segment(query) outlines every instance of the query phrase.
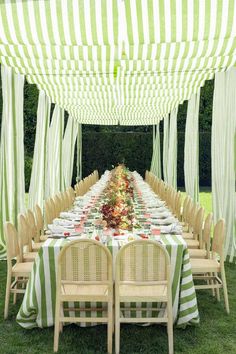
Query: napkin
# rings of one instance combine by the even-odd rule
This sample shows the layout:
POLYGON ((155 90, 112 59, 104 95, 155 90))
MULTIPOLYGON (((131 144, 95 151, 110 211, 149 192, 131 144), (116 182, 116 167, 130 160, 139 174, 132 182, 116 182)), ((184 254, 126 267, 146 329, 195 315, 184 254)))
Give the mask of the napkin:
POLYGON ((80 219, 81 217, 82 216, 76 213, 66 212, 61 212, 60 215, 61 218, 68 219, 73 219, 71 220, 76 219, 80 219))
POLYGON ((171 216, 171 213, 169 211, 165 211, 161 212, 157 211, 150 214, 151 219, 152 218, 157 219, 162 219, 167 218, 171 216))
POLYGON ((176 234, 181 235, 182 233, 182 227, 178 224, 174 224, 170 225, 163 225, 160 227, 161 233, 162 234, 176 234))
POLYGON ((151 220, 152 224, 157 225, 169 225, 177 222, 177 218, 176 220, 175 218, 171 216, 172 217, 170 217, 163 219, 153 219, 151 220))
POLYGON ((53 224, 55 225, 64 226, 72 226, 74 225, 74 221, 65 219, 61 219, 57 218, 53 220, 53 224))

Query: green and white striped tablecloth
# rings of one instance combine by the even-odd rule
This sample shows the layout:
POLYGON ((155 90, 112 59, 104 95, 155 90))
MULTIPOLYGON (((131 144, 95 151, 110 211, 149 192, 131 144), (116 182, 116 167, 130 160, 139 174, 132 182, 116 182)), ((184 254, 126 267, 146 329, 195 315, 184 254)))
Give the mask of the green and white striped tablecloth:
MULTIPOLYGON (((69 241, 64 239, 48 239, 40 250, 37 258, 36 258, 23 301, 17 316, 17 321, 23 328, 46 327, 54 325, 55 309, 56 283, 57 259, 60 249, 69 241)), ((199 323, 199 316, 195 290, 193 282, 187 247, 185 242, 181 236, 169 235, 161 235, 160 241, 166 248, 170 256, 172 271, 172 290, 173 312, 174 321, 178 327, 184 327, 188 324, 195 324, 199 323)), ((114 261, 121 243, 113 239, 109 242, 108 247, 112 253, 114 261)), ((70 307, 79 306, 79 304, 70 304, 70 303, 65 305, 70 307)), ((147 307, 155 308, 156 304, 146 304, 147 307)), ((150 311, 144 311, 144 316, 150 316, 150 311)), ((84 316, 88 316, 89 312, 85 311, 84 316)), ((90 305, 95 308, 95 303, 90 305)), ((80 317, 84 314, 80 311, 80 317)), ((76 315, 72 311, 71 316, 76 315)), ((80 305, 84 308, 85 303, 80 305)), ((99 317, 103 314, 97 313, 99 317)), ((82 326, 89 325, 84 323, 82 326)), ((152 313, 156 315, 157 311, 152 313)))

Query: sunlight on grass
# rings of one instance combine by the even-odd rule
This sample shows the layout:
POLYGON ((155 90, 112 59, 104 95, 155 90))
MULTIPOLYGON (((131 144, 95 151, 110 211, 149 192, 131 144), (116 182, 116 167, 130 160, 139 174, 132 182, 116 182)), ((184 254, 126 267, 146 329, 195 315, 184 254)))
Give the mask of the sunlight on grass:
POLYGON ((25 208, 28 209, 29 201, 29 194, 27 193, 25 193, 25 208))
MULTIPOLYGON (((212 194, 210 189, 208 188, 206 188, 202 187, 204 188, 200 188, 200 195, 199 193, 200 200, 200 204, 205 210, 205 214, 212 212, 212 194)), ((183 201, 186 195, 186 192, 185 192, 182 191, 183 201)))

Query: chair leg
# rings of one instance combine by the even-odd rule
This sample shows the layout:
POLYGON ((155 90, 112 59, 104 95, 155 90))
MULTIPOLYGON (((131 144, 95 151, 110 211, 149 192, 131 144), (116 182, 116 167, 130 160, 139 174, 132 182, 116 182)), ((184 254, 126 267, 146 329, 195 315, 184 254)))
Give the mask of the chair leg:
POLYGON ((56 300, 55 317, 54 334, 54 352, 57 352, 58 350, 59 335, 60 323, 60 302, 58 298, 56 300))
MULTIPOLYGON (((214 288, 212 288, 212 296, 215 297, 216 293, 216 289, 214 288)), ((210 280, 210 284, 213 285, 214 283, 214 281, 212 280, 210 280)), ((213 277, 213 273, 209 273, 209 275, 213 277)))
POLYGON ((168 340, 169 354, 173 354, 174 353, 173 336, 173 327, 172 310, 172 303, 167 303, 168 319, 167 326, 168 340))
POLYGON ((224 269, 221 270, 221 275, 223 286, 223 290, 224 296, 225 306, 227 314, 231 313, 230 312, 229 305, 228 296, 227 285, 225 273, 224 269))
MULTIPOLYGON (((218 303, 220 300, 220 289, 218 288, 216 288, 216 294, 218 303)), ((217 275, 217 273, 214 273, 215 278, 217 275)))
POLYGON ((107 333, 107 349, 109 354, 112 354, 112 344, 113 326, 113 309, 112 298, 108 303, 108 316, 107 333))
POLYGON ((118 354, 119 354, 120 350, 120 317, 120 306, 116 304, 115 313, 115 353, 118 354))
MULTIPOLYGON (((13 303, 15 306, 17 299, 17 293, 14 293, 13 298, 13 303)), ((18 277, 16 277, 15 279, 17 282, 18 278, 18 277)), ((18 286, 18 285, 16 282, 16 290, 18 286)))
POLYGON ((7 319, 8 318, 9 306, 10 297, 11 283, 11 273, 9 272, 8 271, 7 276, 6 291, 5 300, 4 317, 4 319, 7 319))

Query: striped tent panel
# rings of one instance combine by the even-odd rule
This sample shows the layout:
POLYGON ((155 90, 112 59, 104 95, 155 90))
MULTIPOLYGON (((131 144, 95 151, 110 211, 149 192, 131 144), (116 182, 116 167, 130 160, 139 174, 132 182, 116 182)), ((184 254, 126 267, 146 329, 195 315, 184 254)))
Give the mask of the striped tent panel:
POLYGON ((19 212, 24 212, 25 183, 24 172, 24 144, 23 111, 24 89, 24 77, 20 75, 16 75, 11 68, 6 68, 1 66, 2 89, 3 95, 3 108, 1 126, 0 155, 0 239, 0 259, 6 257, 6 248, 3 228, 5 221, 10 221, 17 225, 17 216, 19 212))
MULTIPOLYGON (((42 76, 38 75, 27 75, 27 81, 38 85, 40 89, 50 89, 56 93, 60 90, 63 92, 68 91, 73 91, 73 92, 86 89, 90 91, 94 91, 113 90, 122 84, 126 88, 132 91, 135 88, 140 87, 140 89, 150 89, 151 85, 153 89, 177 87, 188 87, 189 84, 200 82, 213 77, 215 72, 212 69, 200 72, 193 72, 171 73, 167 74, 163 73, 158 74, 150 73, 137 74, 126 76, 124 72, 122 79, 119 73, 116 78, 112 75, 101 76, 95 75, 87 76, 89 75, 80 75, 76 81, 74 76, 68 75, 67 76, 47 75, 42 76)), ((223 71, 227 68, 223 68, 219 71, 223 71)))
POLYGON ((67 2, 60 0, 47 1, 43 0, 20 0, 16 2, 6 1, 0 4, 0 60, 4 65, 13 67, 17 73, 24 74, 29 83, 34 83, 55 103, 66 110, 81 123, 86 121, 90 122, 97 118, 100 125, 109 122, 132 123, 132 119, 140 124, 155 124, 162 114, 167 114, 185 100, 190 98, 208 79, 212 79, 216 72, 227 70, 236 63, 236 0, 217 0, 213 1, 191 0, 81 0, 74 0, 67 2), (157 115, 155 122, 151 123, 153 115, 157 115))
POLYGON ((148 61, 162 61, 164 60, 173 62, 177 61, 194 60, 196 61, 200 59, 235 55, 236 41, 236 37, 231 37, 221 41, 217 40, 211 41, 171 43, 164 43, 153 45, 140 45, 131 46, 127 45, 123 48, 122 46, 56 46, 46 46, 48 47, 13 45, 0 44, 0 56, 4 58, 8 58, 24 66, 28 65, 36 67, 40 72, 45 64, 45 69, 56 66, 58 68, 69 68, 77 67, 79 62, 81 66, 80 60, 86 66, 90 67, 94 61, 99 70, 103 63, 110 62, 135 60, 148 61))
POLYGON ((107 74, 116 72, 118 67, 120 67, 128 73, 148 71, 155 72, 170 72, 195 71, 212 68, 212 69, 216 69, 220 68, 231 61, 235 64, 236 58, 236 46, 231 51, 230 55, 223 55, 188 58, 170 58, 150 60, 145 60, 141 59, 135 60, 131 59, 111 60, 64 60, 39 58, 41 59, 13 56, 0 56, 2 63, 6 66, 13 66, 19 73, 27 75, 27 74, 50 75, 54 75, 60 73, 60 75, 78 75, 82 73, 102 73, 107 74))
POLYGON ((18 1, 11 1, 1 2, 0 7, 0 24, 1 42, 8 44, 44 45, 113 45, 118 43, 119 4, 120 0, 74 0, 70 1, 58 0, 43 1, 39 0, 29 1, 20 0, 18 1))
MULTIPOLYGON (((69 62, 72 60, 93 61, 104 61, 121 59, 122 49, 122 45, 88 45, 84 46, 80 45, 55 45, 51 44, 46 45, 14 44, 7 44, 3 43, 5 44, 0 44, 0 55, 8 57, 17 57, 22 58, 25 60, 31 59, 60 60, 65 60, 69 62)), ((228 48, 228 44, 225 44, 224 47, 228 48)), ((231 44, 229 47, 231 48, 231 44)))
POLYGON ((131 44, 126 43, 115 45, 78 46, 72 45, 28 45, 20 44, 16 45, 10 44, 0 44, 0 55, 8 57, 17 57, 22 58, 25 60, 32 59, 61 60, 65 60, 69 62, 74 60, 91 61, 98 61, 119 60, 123 59, 132 60, 152 60, 175 59, 186 59, 227 55, 232 55, 235 50, 236 40, 236 36, 232 37, 224 38, 219 41, 218 39, 198 41, 184 42, 158 43, 129 45, 131 44))
POLYGON ((125 11, 126 29, 125 33, 129 44, 146 43, 162 43, 209 40, 214 39, 231 37, 236 35, 236 4, 235 0, 217 0, 213 1, 191 0, 124 0, 125 11))

